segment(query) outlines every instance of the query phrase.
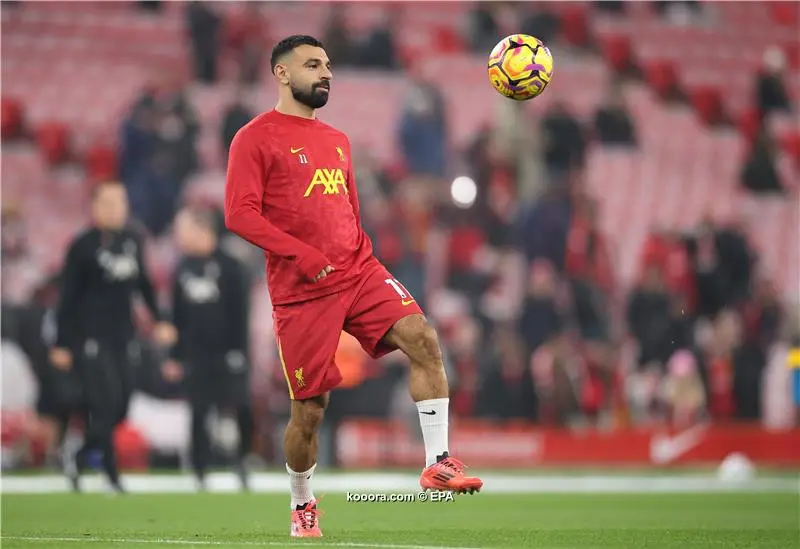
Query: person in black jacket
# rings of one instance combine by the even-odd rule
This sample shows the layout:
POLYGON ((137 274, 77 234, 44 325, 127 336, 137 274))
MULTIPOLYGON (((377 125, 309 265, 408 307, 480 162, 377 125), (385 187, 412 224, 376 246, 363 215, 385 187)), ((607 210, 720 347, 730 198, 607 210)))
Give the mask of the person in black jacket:
POLYGON ((220 37, 223 21, 214 8, 206 2, 190 1, 186 8, 186 26, 192 48, 194 71, 194 77, 201 82, 208 84, 214 84, 218 78, 218 58, 220 42, 220 37))
POLYGON ((87 416, 86 437, 82 448, 64 466, 75 490, 79 491, 79 477, 90 451, 99 450, 103 455, 103 467, 114 490, 122 493, 113 445, 113 429, 126 417, 133 386, 133 367, 137 360, 138 348, 132 314, 132 299, 137 294, 141 296, 156 321, 156 337, 163 345, 174 341, 174 327, 161 320, 154 291, 143 258, 143 244, 138 234, 127 228, 128 204, 125 188, 119 182, 105 182, 93 188, 92 205, 93 226, 76 237, 69 248, 63 270, 61 296, 56 315, 57 333, 55 346, 50 350, 50 361, 55 368, 66 372, 74 366, 83 390, 87 416))
POLYGON ((211 443, 206 425, 211 408, 234 410, 239 429, 239 448, 237 469, 243 488, 247 490, 247 477, 243 462, 250 449, 253 426, 252 414, 249 399, 248 322, 249 310, 248 305, 249 287, 244 283, 243 266, 236 260, 219 250, 216 220, 211 210, 188 208, 180 212, 175 221, 175 238, 184 256, 175 272, 173 288, 173 319, 178 331, 178 340, 163 368, 164 379, 174 382, 183 379, 192 411, 192 462, 201 490, 211 458, 211 443))
POLYGON ((222 129, 222 140, 224 157, 227 159, 230 148, 236 133, 253 118, 253 114, 247 105, 245 99, 241 93, 237 93, 234 102, 228 107, 223 120, 222 129))

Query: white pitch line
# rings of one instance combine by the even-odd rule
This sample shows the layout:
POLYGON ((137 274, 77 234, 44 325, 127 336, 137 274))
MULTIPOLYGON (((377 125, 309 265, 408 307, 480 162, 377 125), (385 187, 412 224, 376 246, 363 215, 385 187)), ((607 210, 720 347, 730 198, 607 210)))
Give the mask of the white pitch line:
POLYGON ((388 549, 480 549, 472 547, 415 545, 346 542, 304 541, 292 539, 285 542, 271 541, 256 542, 252 541, 225 541, 203 540, 153 539, 135 539, 84 537, 47 537, 25 536, 1 536, 0 540, 10 540, 48 543, 57 542, 80 543, 88 542, 139 545, 148 545, 157 544, 164 545, 207 546, 266 547, 292 547, 296 546, 305 547, 338 547, 388 549))
MULTIPOLYGON (((485 493, 501 494, 524 493, 700 493, 767 492, 797 494, 800 490, 799 478, 759 476, 739 482, 718 480, 713 474, 693 476, 633 476, 629 475, 545 476, 517 476, 494 473, 483 475, 485 493)), ((314 479, 314 491, 333 493, 360 492, 395 492, 414 493, 419 490, 418 475, 401 474, 349 473, 338 475, 322 475, 314 479)), ((123 482, 131 494, 195 493, 197 488, 189 475, 164 475, 132 474, 123 476, 123 482)), ((64 476, 51 475, 37 476, 15 476, 3 475, 0 479, 0 495, 66 493, 71 490, 64 476)), ((286 493, 286 473, 264 472, 251 475, 251 490, 256 493, 286 493)), ((233 473, 216 473, 208 476, 208 491, 214 493, 239 491, 239 481, 233 473)), ((88 493, 104 493, 108 488, 100 475, 86 475, 83 490, 88 493)))

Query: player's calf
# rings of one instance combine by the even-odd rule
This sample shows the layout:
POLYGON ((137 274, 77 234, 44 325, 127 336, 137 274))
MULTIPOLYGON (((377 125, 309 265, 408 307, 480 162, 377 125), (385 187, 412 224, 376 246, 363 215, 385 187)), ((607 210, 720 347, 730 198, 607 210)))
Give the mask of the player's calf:
POLYGON ((410 392, 417 405, 426 453, 426 463, 420 479, 420 485, 423 489, 450 491, 461 493, 472 493, 481 489, 482 481, 476 477, 469 477, 464 474, 464 464, 455 458, 450 457, 448 443, 449 390, 437 335, 435 330, 422 315, 412 315, 402 319, 396 323, 387 335, 387 341, 396 346, 408 356, 411 362, 410 385, 410 392))
POLYGON ((287 472, 290 480, 291 537, 321 537, 322 533, 319 524, 319 509, 310 484, 316 467, 318 444, 318 430, 324 417, 324 412, 330 398, 326 394, 309 399, 292 401, 291 416, 285 434, 284 445, 287 472))
POLYGON ((327 406, 328 398, 327 394, 322 396, 304 400, 292 400, 291 415, 285 433, 284 446, 287 463, 294 471, 309 469, 315 463, 318 444, 318 430, 324 418, 324 411, 327 406))
MULTIPOLYGON (((292 401, 291 416, 285 433, 284 448, 286 459, 286 468, 289 476, 291 497, 290 506, 293 512, 302 510, 314 500, 311 482, 316 465, 318 445, 318 431, 324 416, 324 411, 328 403, 328 394, 309 399, 292 401)), ((293 513, 293 528, 307 523, 294 521, 296 517, 293 513)))

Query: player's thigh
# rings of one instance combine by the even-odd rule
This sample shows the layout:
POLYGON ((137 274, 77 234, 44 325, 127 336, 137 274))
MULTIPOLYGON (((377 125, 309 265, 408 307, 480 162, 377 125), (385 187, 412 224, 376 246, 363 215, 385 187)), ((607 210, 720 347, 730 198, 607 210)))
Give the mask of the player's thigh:
POLYGON ((222 377, 219 384, 219 389, 215 396, 215 403, 218 408, 227 412, 232 412, 243 406, 247 406, 250 403, 249 378, 246 372, 229 373, 227 371, 222 377))
POLYGON ((342 378, 334 360, 345 318, 345 310, 338 293, 297 304, 275 306, 273 315, 275 335, 280 360, 289 389, 290 397, 294 400, 303 400, 320 396, 339 384, 342 378))
POLYGON ((89 339, 84 345, 79 357, 77 365, 85 399, 86 407, 91 415, 106 418, 115 416, 116 409, 122 397, 120 389, 120 380, 114 364, 114 354, 108 344, 89 339))
POLYGON ((398 348, 385 340, 385 336, 399 320, 414 315, 423 315, 422 311, 416 300, 399 280, 395 279, 388 270, 381 266, 373 270, 354 296, 345 327, 346 331, 358 339, 364 349, 375 359, 398 348))
POLYGON ((184 384, 187 400, 192 411, 193 415, 203 415, 207 413, 214 403, 215 396, 218 391, 218 387, 217 376, 212 375, 213 370, 208 368, 207 365, 197 361, 188 361, 184 364, 187 374, 184 380, 184 384))
POLYGON ((133 341, 125 345, 121 345, 113 349, 111 356, 109 360, 113 360, 115 390, 114 388, 115 402, 118 415, 117 421, 122 423, 127 417, 130 404, 136 381, 135 376, 137 368, 141 361, 141 350, 138 342, 133 341))

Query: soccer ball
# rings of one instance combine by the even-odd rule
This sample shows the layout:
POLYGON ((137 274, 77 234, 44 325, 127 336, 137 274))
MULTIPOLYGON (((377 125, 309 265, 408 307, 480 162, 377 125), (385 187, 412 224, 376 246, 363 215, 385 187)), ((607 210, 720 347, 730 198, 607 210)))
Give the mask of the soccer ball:
POLYGON ((514 34, 503 39, 493 48, 488 61, 488 76, 493 87, 503 96, 519 101, 525 101, 539 96, 548 85, 552 77, 554 60, 550 51, 539 39, 525 34, 514 34))

